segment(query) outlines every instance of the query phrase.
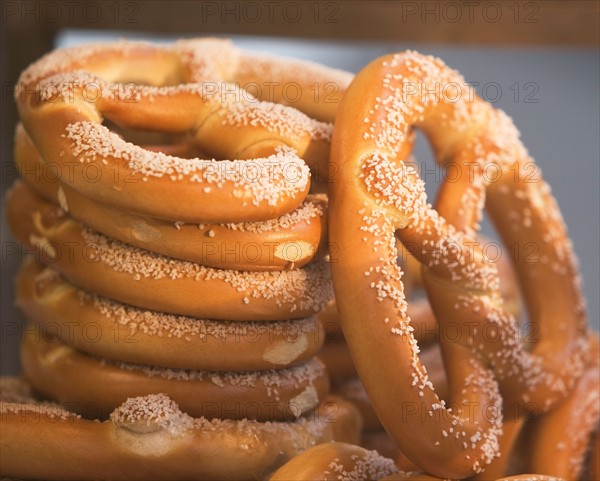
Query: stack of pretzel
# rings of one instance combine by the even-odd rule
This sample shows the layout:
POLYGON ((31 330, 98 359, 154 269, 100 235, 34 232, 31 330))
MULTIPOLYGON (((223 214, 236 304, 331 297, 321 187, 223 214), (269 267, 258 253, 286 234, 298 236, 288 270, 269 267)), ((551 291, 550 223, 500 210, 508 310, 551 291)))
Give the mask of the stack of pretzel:
POLYGON ((323 332, 316 315, 332 296, 329 267, 324 258, 326 196, 309 194, 311 175, 319 177, 327 166, 333 114, 323 92, 308 90, 311 85, 336 87, 338 97, 349 81, 349 74, 305 62, 295 62, 242 52, 225 40, 189 40, 163 47, 143 43, 121 42, 56 50, 23 71, 15 93, 21 120, 15 135, 15 158, 21 177, 7 197, 8 220, 14 234, 31 254, 24 262, 17 280, 17 301, 29 319, 20 351, 24 374, 36 393, 62 407, 3 403, 2 473, 26 478, 81 479, 91 476, 107 479, 245 479, 249 471, 259 478, 309 446, 337 439, 357 442, 360 419, 352 405, 328 397, 329 381, 324 364, 315 356, 323 345, 323 332), (89 439, 98 458, 93 462, 81 453, 83 439, 89 439), (49 426, 40 436, 40 426, 19 422, 30 414, 49 426), (297 87, 294 107, 283 105, 297 87), (27 459, 35 451, 36 463, 27 459))
POLYGON ((23 125, 16 129, 15 158, 23 179, 8 196, 8 219, 15 234, 35 256, 26 260, 18 279, 18 301, 32 322, 23 341, 22 360, 27 381, 4 379, 0 385, 2 405, 1 470, 4 475, 49 479, 176 479, 367 480, 506 479, 537 481, 598 479, 600 396, 599 341, 588 327, 575 257, 558 208, 537 168, 533 177, 524 175, 534 165, 509 117, 478 98, 448 90, 467 85, 462 77, 437 59, 410 52, 379 58, 355 77, 315 65, 247 54, 220 40, 195 40, 164 47, 127 42, 55 51, 26 69, 15 92, 23 125), (434 208, 427 201, 422 180, 409 161, 416 127, 427 133, 440 164, 464 173, 442 183, 434 208), (513 258, 489 259, 478 229, 484 205, 513 258), (328 180, 331 199, 309 193, 311 179, 328 180), (326 332, 328 341, 322 354, 338 396, 327 397, 329 382, 323 363, 316 358, 326 332), (529 314, 529 336, 524 338, 518 321, 521 297, 529 314), (492 182, 485 174, 491 165, 502 174, 492 182), (291 84, 301 91, 289 108, 291 84), (532 243, 536 258, 522 261, 532 243), (329 265, 332 271, 335 302, 330 294, 329 265), (326 230, 333 249, 323 252, 326 230))

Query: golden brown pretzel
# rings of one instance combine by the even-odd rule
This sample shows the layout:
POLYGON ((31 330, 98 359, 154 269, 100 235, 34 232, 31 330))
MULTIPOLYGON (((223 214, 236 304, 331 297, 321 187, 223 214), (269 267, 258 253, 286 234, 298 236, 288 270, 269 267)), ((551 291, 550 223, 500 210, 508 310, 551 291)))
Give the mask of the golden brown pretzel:
MULTIPOLYGON (((47 200, 59 205, 73 217, 89 227, 117 240, 164 255, 222 269, 249 270, 278 270, 302 267, 313 259, 319 247, 325 241, 327 197, 323 195, 309 195, 301 205, 291 212, 270 221, 221 224, 203 224, 175 223, 138 215, 111 207, 88 198, 57 179, 55 166, 43 162, 23 127, 19 125, 16 129, 14 155, 19 173, 28 186, 47 200)), ((15 189, 25 189, 19 185, 15 189)))
POLYGON ((557 205, 537 171, 534 184, 524 181, 524 164, 531 162, 509 117, 476 97, 440 95, 441 89, 465 85, 464 79, 436 59, 409 52, 383 57, 371 63, 353 81, 339 107, 332 144, 332 163, 336 178, 330 183, 330 242, 337 247, 337 258, 331 261, 335 293, 345 335, 360 376, 382 422, 401 450, 417 465, 436 476, 463 478, 481 471, 498 455, 498 439, 501 434, 501 395, 509 402, 519 402, 532 411, 546 411, 566 396, 582 372, 589 349, 586 332, 586 317, 575 260, 557 205), (438 323, 456 323, 460 336, 456 339, 440 338, 450 389, 449 403, 441 402, 417 357, 418 349, 407 314, 400 272, 396 264, 395 234, 424 266, 424 282, 438 323), (538 263, 515 262, 531 321, 539 329, 538 341, 530 352, 523 347, 515 320, 504 311, 499 290, 497 270, 475 238, 485 192, 489 211, 505 244, 525 249, 531 241, 538 246, 538 263), (430 138, 440 162, 461 167, 475 165, 470 176, 465 169, 459 181, 442 183, 436 211, 427 204, 423 183, 400 154, 413 127, 421 127, 430 138), (483 174, 483 168, 492 162, 505 176, 493 184, 483 174), (515 223, 515 211, 523 216, 515 223))
POLYGON ((144 310, 113 301, 76 288, 52 269, 27 258, 22 267, 17 280, 17 302, 28 318, 41 326, 42 331, 88 353, 114 360, 173 368, 218 371, 262 370, 285 367, 306 361, 319 351, 323 343, 324 335, 320 324, 315 316, 293 321, 245 322, 204 320, 144 310))
POLYGON ((269 481, 336 481, 341 480, 364 481, 377 481, 390 474, 399 471, 391 459, 385 458, 375 451, 369 451, 358 446, 340 442, 334 442, 317 445, 294 457, 269 477, 269 481))
POLYGON ((305 317, 318 311, 332 297, 328 263, 319 262, 294 271, 258 272, 242 272, 216 269, 155 254, 106 237, 83 226, 66 215, 61 209, 29 191, 28 196, 9 195, 7 199, 7 220, 16 238, 28 246, 35 247, 42 262, 52 265, 76 285, 99 295, 147 309, 202 318, 233 320, 280 320, 305 317))
MULTIPOLYGON (((236 84, 238 68, 244 70, 246 63, 233 61, 245 55, 225 41, 205 39, 184 41, 166 47, 136 42, 121 42, 78 47, 53 51, 27 68, 19 79, 15 95, 21 119, 45 161, 59 165, 61 179, 80 192, 98 201, 149 216, 184 222, 236 222, 272 219, 299 206, 309 189, 309 170, 297 153, 319 172, 326 168, 331 125, 313 120, 291 107, 259 101, 236 84), (184 159, 146 150, 124 141, 101 125, 104 117, 117 124, 142 130, 162 130, 174 133, 186 133, 206 152, 218 158, 247 159, 226 161, 184 159), (94 173, 95 182, 89 182, 90 168, 94 173)), ((348 74, 321 69, 317 82, 349 79, 348 74)), ((251 72, 244 80, 256 81, 251 72)))
POLYGON ((598 337, 594 333, 592 342, 594 354, 585 372, 565 401, 551 411, 532 420, 530 424, 531 428, 526 456, 529 461, 527 466, 529 471, 542 473, 562 478, 568 481, 577 481, 580 477, 584 468, 585 457, 592 440, 593 431, 597 428, 600 417, 600 352, 598 348, 598 337))
POLYGON ((527 444, 522 444, 523 427, 526 421, 525 414, 520 412, 519 406, 511 406, 508 410, 505 404, 503 410, 502 435, 499 440, 498 446, 500 455, 493 460, 486 468, 484 472, 479 473, 469 479, 472 481, 487 481, 504 477, 509 473, 515 473, 527 471, 520 463, 528 448, 527 444))
POLYGON ((293 419, 315 408, 328 392, 329 384, 324 366, 316 357, 298 366, 277 370, 240 372, 217 372, 182 369, 168 369, 145 365, 115 362, 105 359, 88 356, 59 341, 46 338, 39 329, 29 325, 20 353, 23 370, 28 380, 37 391, 87 418, 105 419, 117 407, 129 398, 161 392, 166 394, 180 406, 181 410, 195 417, 227 419, 255 419, 260 421, 293 419))
POLYGON ((360 427, 355 410, 342 400, 330 398, 315 411, 293 422, 261 422, 246 420, 209 420, 202 418, 193 418, 181 411, 175 403, 163 393, 130 399, 114 410, 109 421, 101 422, 82 419, 56 405, 23 404, 4 402, 0 403, 0 463, 3 475, 32 479, 85 481, 98 479, 123 480, 194 480, 198 479, 235 480, 260 479, 297 454, 316 444, 332 441, 354 442, 360 427))
MULTIPOLYGON (((331 480, 374 481, 452 481, 444 477, 444 479, 418 472, 401 472, 392 460, 381 457, 376 451, 369 451, 363 448, 345 443, 335 442, 315 446, 294 457, 281 467, 270 477, 268 481, 326 481, 331 480)), ((564 481, 563 479, 555 476, 524 474, 492 479, 497 481, 564 481)), ((490 477, 485 481, 493 481, 490 477)))
MULTIPOLYGON (((452 481, 445 478, 444 479, 421 473, 399 473, 381 479, 380 481, 452 481)), ((486 481, 566 481, 561 478, 551 476, 535 474, 520 474, 522 475, 517 475, 499 478, 487 478, 486 481)))

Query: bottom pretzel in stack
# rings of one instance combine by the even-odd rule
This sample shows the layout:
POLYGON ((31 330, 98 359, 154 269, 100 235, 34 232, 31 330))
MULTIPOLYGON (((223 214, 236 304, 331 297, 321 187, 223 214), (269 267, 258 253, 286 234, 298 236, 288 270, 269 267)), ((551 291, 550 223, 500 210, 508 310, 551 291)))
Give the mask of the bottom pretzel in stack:
POLYGON ((37 401, 26 383, 15 378, 3 378, 0 382, 0 393, 3 437, 0 446, 3 474, 16 473, 26 479, 76 480, 81 479, 144 480, 246 479, 250 476, 259 479, 268 474, 284 460, 314 445, 336 439, 354 439, 359 428, 355 410, 341 399, 330 398, 308 415, 291 422, 261 422, 249 420, 230 420, 195 418, 180 410, 178 405, 165 394, 155 394, 128 399, 111 412, 108 420, 102 422, 85 419, 57 404, 37 401), (335 418, 331 416, 330 405, 336 406, 335 418))

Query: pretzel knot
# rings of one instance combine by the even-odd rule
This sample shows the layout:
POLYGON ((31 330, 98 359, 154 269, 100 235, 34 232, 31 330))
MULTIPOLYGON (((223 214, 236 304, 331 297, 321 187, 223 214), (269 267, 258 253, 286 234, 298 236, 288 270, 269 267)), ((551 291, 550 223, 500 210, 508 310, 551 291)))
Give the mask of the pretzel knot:
POLYGON ((524 412, 545 412, 567 396, 582 373, 590 353, 585 310, 576 263, 562 218, 547 184, 520 141, 518 132, 508 117, 474 95, 460 91, 467 86, 463 78, 435 58, 408 52, 379 58, 363 70, 350 85, 338 111, 332 143, 332 164, 337 176, 331 183, 330 240, 338 249, 338 259, 331 262, 334 287, 344 333, 359 374, 382 423, 404 454, 428 473, 441 477, 463 478, 481 470, 499 455, 503 406, 517 406, 524 412), (417 356, 419 350, 407 311, 401 272, 396 261, 395 235, 422 265, 424 283, 442 334, 445 326, 454 326, 452 339, 442 336, 440 341, 449 383, 449 399, 441 401, 417 356), (517 323, 503 306, 496 267, 476 237, 484 204, 504 243, 511 248, 534 335, 522 340, 517 323), (416 170, 405 162, 406 146, 415 127, 421 128, 430 139, 439 165, 461 175, 447 175, 440 189, 435 210, 427 201, 424 185, 416 170))
POLYGON ((61 180, 89 198, 129 211, 175 221, 238 222, 271 219, 296 208, 307 194, 310 183, 309 165, 318 177, 326 175, 332 124, 316 120, 282 102, 291 103, 313 116, 330 121, 339 98, 350 78, 350 74, 299 61, 295 62, 243 53, 226 41, 210 39, 181 41, 167 48, 143 43, 124 42, 59 50, 49 54, 24 71, 17 84, 16 97, 21 119, 44 160, 59 165, 61 180), (162 132, 185 137, 204 152, 224 161, 182 158, 148 150, 127 142, 101 124, 105 119, 121 127, 162 132), (318 95, 328 84, 338 89, 331 95, 318 95), (300 95, 285 92, 294 78, 300 95), (261 97, 281 103, 258 100, 250 91, 261 97))

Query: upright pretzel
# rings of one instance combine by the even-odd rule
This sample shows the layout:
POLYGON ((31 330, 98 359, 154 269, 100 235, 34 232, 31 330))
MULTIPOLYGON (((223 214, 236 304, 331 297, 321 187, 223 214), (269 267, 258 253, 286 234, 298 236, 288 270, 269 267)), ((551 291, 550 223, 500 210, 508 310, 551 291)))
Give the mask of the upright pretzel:
POLYGON ((589 348, 586 333, 586 317, 575 260, 560 213, 538 170, 531 178, 525 176, 527 165, 535 165, 521 144, 517 130, 507 116, 475 96, 464 93, 465 79, 435 58, 408 52, 381 58, 371 63, 352 81, 338 111, 332 145, 332 170, 338 176, 331 181, 330 240, 337 248, 337 259, 331 259, 334 287, 344 333, 361 379, 383 424, 404 454, 426 471, 439 477, 462 478, 483 470, 498 454, 502 402, 518 402, 528 411, 545 411, 565 397, 581 374, 589 348), (449 404, 439 398, 416 354, 420 351, 413 335, 403 290, 402 272, 396 265, 395 234, 424 267, 424 284, 440 327, 453 322, 460 337, 440 340, 449 382, 449 404), (518 327, 504 309, 499 291, 497 270, 475 238, 484 202, 505 244, 518 246, 520 256, 531 242, 538 248, 536 262, 514 261, 532 324, 538 328, 538 340, 529 352, 520 341, 518 327), (442 184, 436 211, 427 202, 422 179, 404 161, 405 144, 414 126, 423 129, 433 145, 439 163, 462 170, 460 176, 442 184), (491 166, 503 175, 491 181, 485 170, 491 166))
MULTIPOLYGON (((300 204, 309 189, 309 169, 299 155, 317 172, 325 172, 328 158, 331 124, 313 120, 294 108, 259 100, 235 83, 240 78, 256 87, 266 83, 265 77, 277 83, 289 82, 289 75, 271 79, 268 70, 281 74, 276 60, 262 60, 263 71, 251 66, 253 60, 226 41, 206 39, 179 42, 167 47, 135 42, 121 42, 56 50, 33 64, 21 74, 15 94, 21 119, 45 161, 59 165, 61 178, 77 191, 98 201, 137 213, 174 221, 197 222, 238 222, 270 219, 290 211, 300 204), (187 159, 147 150, 127 142, 101 124, 105 118, 122 127, 186 135, 211 156, 236 160, 226 161, 187 159)), ((351 75, 298 61, 297 66, 313 72, 318 84, 329 83, 336 85, 338 99, 351 75)), ((308 111, 315 111, 328 100, 323 96, 308 102, 308 92, 304 91, 305 101, 297 103, 308 111)), ((331 107, 327 107, 322 117, 331 117, 331 107)))

